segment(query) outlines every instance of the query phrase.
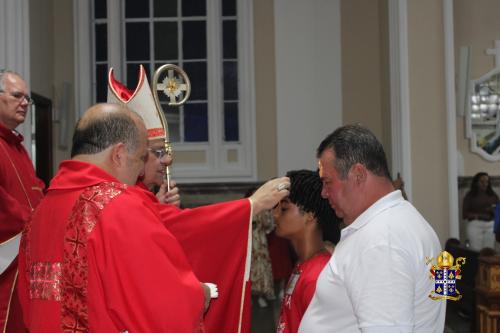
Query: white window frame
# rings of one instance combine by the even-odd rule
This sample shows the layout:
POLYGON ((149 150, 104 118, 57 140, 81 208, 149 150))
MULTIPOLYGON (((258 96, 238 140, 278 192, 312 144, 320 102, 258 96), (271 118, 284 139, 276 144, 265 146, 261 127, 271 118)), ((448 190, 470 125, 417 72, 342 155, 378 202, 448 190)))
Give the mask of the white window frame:
MULTIPOLYGON (((174 143, 174 161, 172 168, 173 178, 179 183, 257 181, 257 175, 255 125, 255 107, 253 29, 253 1, 237 0, 238 78, 239 106, 238 110, 239 124, 239 142, 223 142, 223 89, 215 89, 216 84, 208 85, 208 121, 209 143, 174 143), (200 164, 183 164, 175 161, 175 152, 205 151, 206 163, 200 164), (227 163, 227 155, 229 150, 237 150, 238 162, 227 163)), ((77 79, 75 85, 75 102, 78 118, 93 102, 93 53, 91 0, 73 0, 75 49, 75 75, 77 79)), ((213 18, 221 16, 219 0, 207 0, 207 34, 216 36, 215 42, 211 43, 207 40, 207 82, 218 82, 223 79, 214 74, 222 72, 222 49, 214 46, 222 44, 221 20, 213 18)), ((108 62, 114 69, 118 78, 124 69, 124 60, 120 57, 124 49, 120 38, 110 37, 120 34, 123 24, 120 20, 123 0, 107 0, 108 24, 108 62)))

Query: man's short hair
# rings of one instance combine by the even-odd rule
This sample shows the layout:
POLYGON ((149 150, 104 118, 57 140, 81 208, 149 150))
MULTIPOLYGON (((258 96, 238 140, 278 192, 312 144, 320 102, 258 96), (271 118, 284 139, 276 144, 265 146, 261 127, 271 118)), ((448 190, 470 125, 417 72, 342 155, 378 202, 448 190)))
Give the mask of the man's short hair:
POLYGON ((129 114, 122 112, 111 112, 91 119, 87 119, 85 124, 82 124, 82 119, 79 120, 76 126, 72 142, 71 157, 81 154, 95 154, 100 152, 117 143, 124 143, 126 148, 130 152, 134 152, 137 148, 140 135, 137 125, 133 119, 129 114))
POLYGON ((5 69, 0 69, 0 90, 4 90, 5 88, 5 75, 7 74, 11 74, 16 75, 20 77, 21 77, 21 75, 14 71, 9 70, 5 69))
POLYGON ((289 201, 298 206, 301 211, 312 213, 316 219, 319 226, 323 234, 323 239, 330 241, 336 245, 340 238, 340 221, 327 200, 321 196, 322 186, 322 182, 317 172, 309 170, 296 170, 287 172, 286 176, 290 178, 290 188, 289 201))
POLYGON ((382 145, 372 132, 360 125, 354 124, 352 125, 346 125, 339 128, 329 135, 322 141, 317 150, 317 157, 320 158, 324 151, 328 149, 332 149, 335 155, 335 167, 341 179, 345 179, 353 166, 357 163, 364 165, 367 169, 375 175, 391 179, 384 150, 382 145))

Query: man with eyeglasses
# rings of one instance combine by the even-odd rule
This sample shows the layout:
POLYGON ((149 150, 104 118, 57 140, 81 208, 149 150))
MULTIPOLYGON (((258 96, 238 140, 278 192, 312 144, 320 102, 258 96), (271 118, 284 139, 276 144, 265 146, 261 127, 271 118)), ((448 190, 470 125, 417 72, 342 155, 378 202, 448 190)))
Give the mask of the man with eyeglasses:
POLYGON ((149 140, 148 148, 149 156, 148 160, 145 165, 145 169, 144 176, 140 179, 139 186, 145 185, 150 191, 158 190, 156 196, 161 203, 171 204, 177 207, 180 207, 180 197, 179 190, 175 181, 171 180, 170 183, 170 190, 167 189, 167 184, 165 180, 166 166, 170 166, 172 163, 172 157, 167 153, 163 139, 157 139, 155 140, 149 140))
POLYGON ((172 157, 165 149, 166 131, 159 118, 159 112, 156 108, 144 69, 141 65, 139 76, 138 85, 133 92, 114 78, 111 68, 108 78, 108 102, 125 105, 142 116, 148 132, 148 158, 145 164, 144 176, 138 178, 137 187, 148 193, 148 188, 162 185, 156 199, 150 195, 161 221, 181 245, 199 281, 214 283, 218 286, 218 298, 211 301, 209 309, 202 320, 206 332, 230 333, 250 331, 250 298, 249 273, 251 246, 251 226, 252 216, 272 207, 279 202, 278 197, 283 198, 287 195, 290 184, 289 179, 284 177, 271 180, 264 184, 249 198, 188 209, 179 209, 180 200, 175 182, 170 181, 170 191, 167 191, 164 179, 166 166, 172 164, 172 157), (271 203, 270 198, 276 200, 271 203))
POLYGON ((0 209, 0 257, 6 264, 0 266, 0 331, 23 332, 22 317, 17 295, 13 286, 15 282, 17 273, 17 249, 16 242, 19 242, 20 234, 32 212, 39 203, 43 196, 44 183, 37 177, 29 156, 22 143, 24 137, 15 129, 26 120, 28 108, 33 102, 28 93, 27 85, 20 75, 12 71, 0 69, 0 157, 0 209))

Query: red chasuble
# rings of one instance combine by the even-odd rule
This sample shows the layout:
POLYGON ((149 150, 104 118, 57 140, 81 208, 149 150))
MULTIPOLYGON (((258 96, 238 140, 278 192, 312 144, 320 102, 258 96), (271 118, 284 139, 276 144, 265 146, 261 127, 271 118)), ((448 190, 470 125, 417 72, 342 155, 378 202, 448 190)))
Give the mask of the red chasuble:
MULTIPOLYGON (((31 161, 22 143, 23 139, 22 135, 16 133, 0 124, 0 167, 0 243, 4 243, 10 240, 22 231, 25 223, 29 218, 33 209, 37 206, 43 196, 44 183, 37 178, 31 161)), ((12 298, 13 287, 17 272, 17 259, 0 275, 0 330, 4 331, 8 312, 11 320, 8 331, 13 332, 22 331, 22 329, 10 324, 21 321, 20 309, 17 300, 12 298), (15 300, 11 307, 11 299, 15 300)))
POLYGON ((122 184, 102 170, 90 164, 76 161, 64 161, 50 186, 47 195, 35 212, 23 235, 20 251, 20 266, 19 293, 24 312, 25 322, 31 332, 196 332, 202 319, 204 298, 203 291, 175 237, 164 227, 152 202, 153 198, 141 190, 122 184))
MULTIPOLYGON (((250 332, 251 292, 249 282, 249 277, 251 246, 251 206, 248 198, 234 201, 189 209, 180 209, 170 204, 162 204, 155 200, 158 209, 162 220, 167 228, 177 239, 183 248, 196 275, 200 281, 215 283, 218 287, 219 295, 218 299, 212 299, 209 309, 204 318, 204 325, 207 333, 227 333, 250 332)), ((140 189, 147 190, 143 184, 139 184, 140 189)))

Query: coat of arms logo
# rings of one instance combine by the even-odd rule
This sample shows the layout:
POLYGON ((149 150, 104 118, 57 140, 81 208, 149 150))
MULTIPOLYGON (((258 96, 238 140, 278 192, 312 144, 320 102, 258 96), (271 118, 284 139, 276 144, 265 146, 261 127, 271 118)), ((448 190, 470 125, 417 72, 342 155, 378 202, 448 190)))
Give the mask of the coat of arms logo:
POLYGON ((456 287, 456 281, 461 279, 461 265, 465 264, 466 257, 459 257, 455 260, 453 256, 448 251, 443 251, 436 259, 432 258, 427 260, 427 264, 432 263, 433 264, 430 270, 430 279, 434 279, 434 290, 429 295, 430 299, 436 300, 440 299, 459 300, 462 296, 456 287))

